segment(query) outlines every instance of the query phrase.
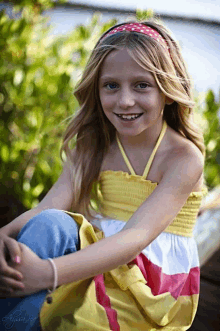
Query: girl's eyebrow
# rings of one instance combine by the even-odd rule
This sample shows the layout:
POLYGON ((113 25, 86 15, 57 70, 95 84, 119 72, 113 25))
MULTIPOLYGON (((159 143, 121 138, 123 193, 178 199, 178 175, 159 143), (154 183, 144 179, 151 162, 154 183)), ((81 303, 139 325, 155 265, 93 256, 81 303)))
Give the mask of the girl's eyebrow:
POLYGON ((109 79, 115 79, 115 77, 107 76, 101 76, 98 78, 104 80, 109 79))
MULTIPOLYGON (((131 80, 144 80, 153 79, 153 77, 151 75, 147 74, 143 75, 141 75, 133 76, 131 78, 131 80)), ((120 81, 120 77, 115 77, 115 75, 111 76, 112 75, 102 75, 104 76, 100 76, 100 80, 109 80, 107 79, 115 80, 119 79, 120 81)))

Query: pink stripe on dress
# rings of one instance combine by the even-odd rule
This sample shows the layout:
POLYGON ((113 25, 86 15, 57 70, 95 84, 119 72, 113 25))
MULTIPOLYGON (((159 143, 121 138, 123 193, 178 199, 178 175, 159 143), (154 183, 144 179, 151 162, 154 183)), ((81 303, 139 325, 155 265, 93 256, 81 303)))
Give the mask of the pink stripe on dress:
POLYGON ((200 271, 199 267, 194 267, 190 269, 189 273, 182 273, 170 275, 163 273, 162 268, 154 264, 142 253, 141 253, 132 261, 128 264, 136 264, 140 269, 143 275, 147 282, 147 285, 151 288, 153 295, 157 295, 168 292, 176 299, 180 296, 190 296, 194 294, 199 294, 200 275, 200 271))
POLYGON ((100 305, 104 307, 107 316, 109 321, 110 330, 115 331, 120 331, 120 327, 117 320, 117 311, 111 308, 111 304, 109 296, 106 294, 104 280, 103 274, 101 274, 94 277, 94 278, 96 289, 96 293, 97 301, 100 305))

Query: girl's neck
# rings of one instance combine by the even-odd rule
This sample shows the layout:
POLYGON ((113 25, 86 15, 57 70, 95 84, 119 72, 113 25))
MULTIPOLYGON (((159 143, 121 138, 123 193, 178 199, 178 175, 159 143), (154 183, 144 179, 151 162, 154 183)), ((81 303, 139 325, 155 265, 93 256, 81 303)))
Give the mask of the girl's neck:
POLYGON ((161 120, 159 120, 154 124, 138 135, 134 136, 125 135, 121 135, 117 133, 121 143, 122 143, 123 147, 131 148, 148 149, 154 148, 159 136, 162 129, 163 121, 161 117, 161 120))

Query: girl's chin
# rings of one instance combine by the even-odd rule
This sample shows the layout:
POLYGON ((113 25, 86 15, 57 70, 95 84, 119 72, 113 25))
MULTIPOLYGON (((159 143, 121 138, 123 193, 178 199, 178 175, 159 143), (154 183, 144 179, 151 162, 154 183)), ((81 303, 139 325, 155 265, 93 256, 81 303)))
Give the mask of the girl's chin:
POLYGON ((116 132, 117 130, 118 135, 130 137, 134 137, 139 135, 144 131, 146 130, 140 130, 140 128, 127 130, 126 129, 116 128, 116 132))

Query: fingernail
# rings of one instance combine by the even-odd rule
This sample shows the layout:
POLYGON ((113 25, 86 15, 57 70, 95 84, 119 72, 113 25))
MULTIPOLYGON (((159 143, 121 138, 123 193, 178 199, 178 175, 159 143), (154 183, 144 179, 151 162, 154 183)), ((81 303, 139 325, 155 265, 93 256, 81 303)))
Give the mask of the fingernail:
POLYGON ((15 258, 15 262, 18 263, 22 262, 21 261, 19 256, 16 256, 15 258))

